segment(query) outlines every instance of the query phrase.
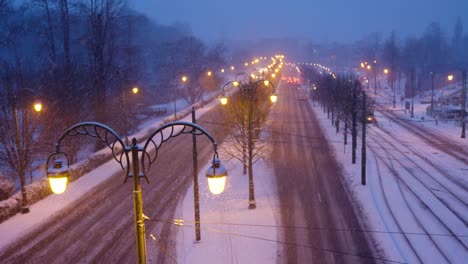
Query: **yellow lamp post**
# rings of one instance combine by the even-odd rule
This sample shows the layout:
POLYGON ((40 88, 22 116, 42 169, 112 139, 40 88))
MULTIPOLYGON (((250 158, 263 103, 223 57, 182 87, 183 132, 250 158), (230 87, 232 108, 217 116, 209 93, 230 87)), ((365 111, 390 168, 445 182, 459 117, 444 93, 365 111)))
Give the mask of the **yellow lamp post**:
POLYGON ((213 146, 214 152, 212 164, 207 170, 206 175, 210 190, 215 194, 219 194, 224 190, 227 174, 226 170, 219 160, 217 150, 217 143, 210 134, 201 127, 194 123, 184 122, 179 121, 166 124, 155 130, 146 141, 143 147, 137 145, 136 137, 132 139, 132 145, 127 146, 118 134, 112 129, 103 124, 95 122, 85 122, 76 124, 66 130, 57 142, 55 151, 49 155, 46 165, 47 173, 47 177, 52 191, 57 194, 65 192, 69 179, 69 160, 67 154, 61 151, 60 147, 62 142, 66 137, 70 137, 78 135, 86 135, 96 138, 105 143, 112 151, 114 159, 120 164, 126 175, 126 179, 131 178, 133 182, 133 192, 134 218, 137 252, 137 263, 146 263, 146 252, 145 229, 143 208, 142 190, 140 184, 141 177, 148 181, 147 174, 151 166, 156 160, 159 151, 163 143, 169 139, 185 134, 190 134, 194 136, 204 135, 210 140, 213 146), (154 138, 163 134, 166 129, 171 132, 166 140, 158 140, 154 138))

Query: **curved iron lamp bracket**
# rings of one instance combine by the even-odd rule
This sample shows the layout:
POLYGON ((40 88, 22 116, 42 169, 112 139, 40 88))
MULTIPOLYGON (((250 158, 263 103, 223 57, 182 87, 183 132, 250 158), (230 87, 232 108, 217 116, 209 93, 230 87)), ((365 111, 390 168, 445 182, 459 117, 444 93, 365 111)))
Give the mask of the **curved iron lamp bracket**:
POLYGON ((55 153, 51 154, 61 153, 60 146, 63 139, 69 136, 73 136, 82 135, 90 136, 96 138, 107 145, 111 149, 113 158, 120 164, 122 170, 126 171, 126 177, 128 177, 130 168, 130 161, 128 153, 128 149, 121 138, 114 130, 107 126, 101 123, 95 122, 83 122, 76 124, 66 130, 56 143, 56 148, 55 153), (125 159, 125 164, 123 164, 125 159))
POLYGON ((213 137, 205 130, 201 127, 196 124, 188 122, 180 121, 168 123, 159 128, 147 139, 145 144, 143 150, 141 161, 142 170, 145 175, 149 170, 151 166, 155 161, 158 155, 158 151, 161 146, 171 138, 176 137, 183 134, 191 134, 197 136, 204 135, 212 142, 215 154, 217 156, 217 144, 213 137), (149 147, 154 147, 154 154, 150 153, 149 147), (145 159, 148 159, 147 166, 145 163, 145 159))

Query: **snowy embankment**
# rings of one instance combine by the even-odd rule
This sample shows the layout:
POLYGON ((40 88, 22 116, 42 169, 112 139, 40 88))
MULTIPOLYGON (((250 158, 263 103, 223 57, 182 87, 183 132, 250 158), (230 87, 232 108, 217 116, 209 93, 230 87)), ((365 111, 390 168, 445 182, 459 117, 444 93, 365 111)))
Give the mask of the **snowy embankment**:
MULTIPOLYGON (((466 174, 468 168, 466 164, 429 146, 409 131, 377 112, 378 126, 368 125, 367 140, 367 186, 361 185, 361 136, 358 137, 357 160, 356 164, 351 164, 351 136, 348 137, 348 145, 344 145, 342 129, 337 135, 335 127, 330 125, 330 120, 317 105, 315 112, 322 123, 322 127, 328 136, 330 144, 334 148, 337 159, 342 164, 345 174, 345 180, 360 204, 369 225, 364 232, 371 233, 385 253, 387 259, 405 263, 463 263, 468 257, 468 233, 465 225, 468 214, 466 202, 468 198, 466 174)), ((435 130, 439 133, 465 145, 467 140, 461 141, 458 134, 453 131, 459 129, 452 124, 441 124, 437 125, 433 122, 420 122, 421 127, 435 130)), ((415 113, 419 120, 425 115, 421 106, 415 113)), ((402 110, 401 119, 408 118, 402 110)))

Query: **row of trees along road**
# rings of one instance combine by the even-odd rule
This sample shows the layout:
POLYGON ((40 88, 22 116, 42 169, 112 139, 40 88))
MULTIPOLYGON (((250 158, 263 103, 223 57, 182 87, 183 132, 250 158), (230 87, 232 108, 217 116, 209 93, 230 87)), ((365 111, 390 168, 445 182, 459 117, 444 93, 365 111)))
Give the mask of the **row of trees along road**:
MULTIPOLYGON (((144 113, 145 105, 165 103, 174 96, 184 98, 191 103, 198 101, 207 90, 219 87, 220 78, 213 72, 214 78, 207 80, 202 79, 203 69, 217 69, 222 64, 225 50, 221 44, 209 47, 192 35, 188 26, 183 24, 168 26, 159 25, 145 16, 127 7, 126 1, 120 0, 37 0, 23 1, 19 6, 18 1, 0 0, 0 114, 2 122, 0 129, 0 167, 1 177, 0 200, 8 197, 14 191, 33 181, 26 178, 53 147, 53 142, 68 127, 80 121, 91 120, 105 123, 122 135, 127 134, 121 112, 123 95, 128 93, 127 103, 130 120, 135 124, 135 115, 144 113), (32 113, 30 105, 34 99, 40 99, 44 107, 40 114, 32 113), (17 106, 20 140, 15 140, 14 110, 17 106), (180 86, 180 77, 182 73, 188 74, 192 81, 190 85, 180 86), (137 96, 132 96, 130 91, 133 86, 139 86, 141 93, 137 96)), ((88 145, 80 139, 69 142, 70 154, 75 154, 81 149, 95 150, 99 145, 88 145)), ((23 195, 23 203, 27 206, 27 196, 23 195)), ((70 160, 77 161, 78 157, 73 155, 70 160)))
POLYGON ((312 91, 312 97, 314 101, 319 103, 329 119, 331 120, 331 124, 336 127, 336 133, 340 133, 340 123, 343 122, 343 130, 344 144, 348 145, 348 134, 351 134, 352 148, 352 164, 356 163, 356 154, 358 131, 362 129, 363 114, 365 118, 369 113, 373 113, 374 103, 370 98, 366 96, 365 91, 360 82, 354 75, 348 74, 335 75, 321 70, 315 67, 304 65, 301 70, 304 83, 310 83, 315 84, 316 89, 312 91), (365 108, 363 102, 365 96, 365 108))

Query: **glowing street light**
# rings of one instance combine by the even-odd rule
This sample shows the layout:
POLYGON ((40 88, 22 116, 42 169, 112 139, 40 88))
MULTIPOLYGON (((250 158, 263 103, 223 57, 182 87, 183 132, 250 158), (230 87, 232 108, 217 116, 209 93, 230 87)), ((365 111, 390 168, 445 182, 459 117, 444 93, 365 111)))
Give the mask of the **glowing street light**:
POLYGON ((188 78, 186 76, 182 76, 181 78, 182 82, 185 82, 183 83, 187 82, 188 78))
POLYGON ((389 72, 389 71, 386 67, 383 71, 385 75, 386 73, 386 76, 389 72))
POLYGON ((221 105, 226 105, 228 101, 228 100, 227 96, 224 95, 220 97, 220 101, 221 105))
POLYGON ((212 76, 212 72, 210 71, 208 71, 207 74, 207 76, 212 76))
POLYGON ((234 68, 236 67, 232 66, 230 68, 232 71, 236 69, 234 68))
POLYGON ((449 74, 447 77, 448 81, 452 81, 454 79, 454 75, 453 74, 449 74))
POLYGON ((132 93, 134 94, 138 94, 139 92, 139 88, 135 86, 135 87, 132 88, 132 93))
POLYGON ((42 103, 40 101, 36 101, 34 104, 34 110, 37 112, 41 112, 42 108, 42 103))
POLYGON ((270 99, 272 103, 276 103, 278 96, 274 93, 270 95, 270 99))

